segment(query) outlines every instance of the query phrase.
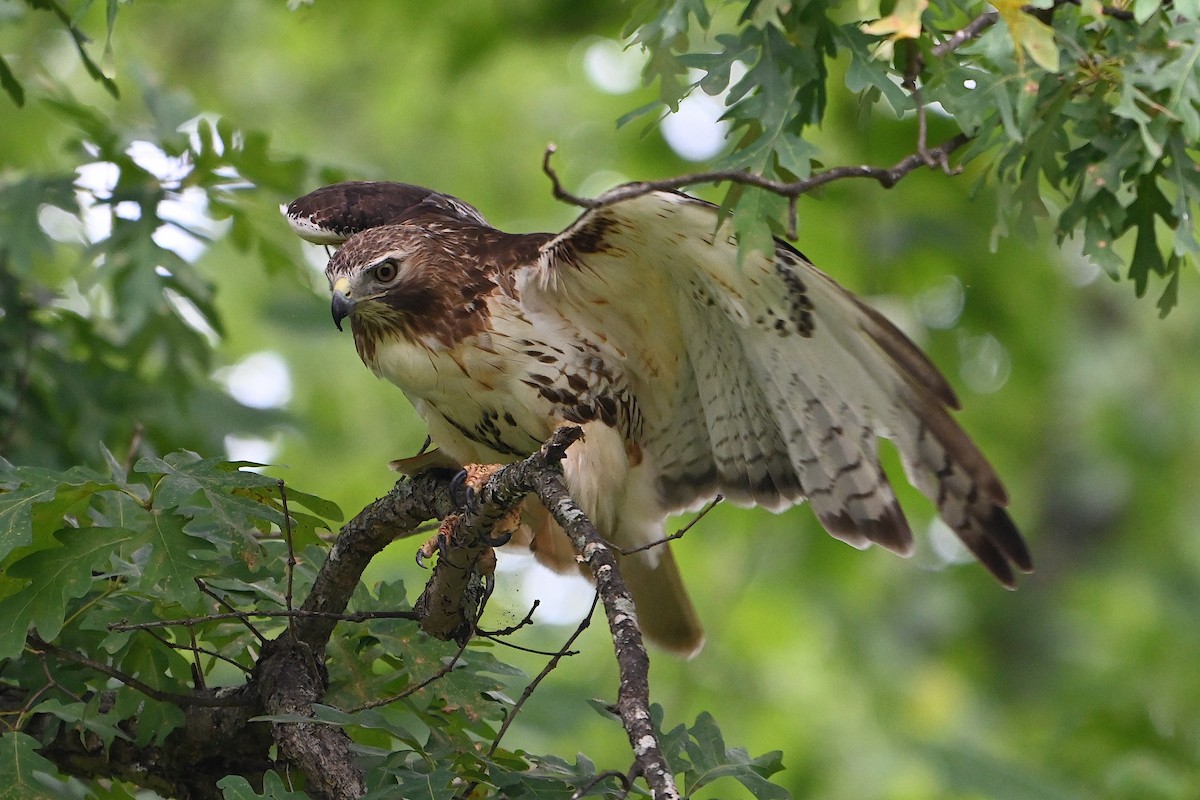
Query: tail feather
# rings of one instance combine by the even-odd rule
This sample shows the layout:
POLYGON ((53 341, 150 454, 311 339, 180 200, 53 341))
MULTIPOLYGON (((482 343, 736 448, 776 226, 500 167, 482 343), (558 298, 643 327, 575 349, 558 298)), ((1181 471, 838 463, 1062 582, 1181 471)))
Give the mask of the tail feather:
POLYGON ((672 553, 666 544, 655 549, 658 558, 648 558, 644 552, 621 558, 620 568, 634 601, 643 634, 655 644, 684 658, 692 658, 702 649, 705 640, 703 630, 687 592, 672 553))

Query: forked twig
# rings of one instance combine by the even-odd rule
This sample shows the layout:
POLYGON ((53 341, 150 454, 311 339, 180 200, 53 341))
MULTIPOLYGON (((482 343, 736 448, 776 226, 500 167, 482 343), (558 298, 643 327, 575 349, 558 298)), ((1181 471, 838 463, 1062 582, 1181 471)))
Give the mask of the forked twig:
MULTIPOLYGON (((594 210, 659 191, 675 191, 698 184, 728 182, 760 188, 790 199, 796 198, 817 188, 839 180, 855 178, 874 180, 885 188, 891 188, 909 173, 930 163, 948 164, 948 157, 972 139, 967 134, 959 133, 937 146, 905 157, 890 167, 851 165, 835 167, 815 173, 805 179, 794 181, 780 181, 742 170, 716 170, 687 174, 659 180, 630 182, 613 187, 593 199, 567 192, 550 161, 557 148, 553 143, 548 144, 543 155, 542 170, 551 181, 552 193, 556 199, 586 209, 594 210)), ((795 232, 795 203, 789 203, 789 232, 795 232)))
POLYGON ((594 596, 588 611, 575 630, 559 650, 550 659, 538 675, 527 685, 500 727, 487 753, 489 757, 494 755, 502 738, 525 703, 543 680, 555 669, 562 658, 574 652, 570 648, 589 626, 600 598, 599 591, 594 596))
POLYGON ((423 689, 452 671, 465 651, 469 641, 460 644, 456 652, 441 668, 418 683, 406 688, 398 694, 368 702, 352 709, 351 713, 375 708, 387 705, 410 696, 423 689))

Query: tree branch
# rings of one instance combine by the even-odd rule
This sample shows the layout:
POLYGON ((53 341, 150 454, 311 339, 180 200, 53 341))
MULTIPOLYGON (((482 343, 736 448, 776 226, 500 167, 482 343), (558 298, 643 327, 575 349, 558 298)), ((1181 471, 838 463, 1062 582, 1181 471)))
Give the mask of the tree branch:
MULTIPOLYGON (((666 800, 680 797, 673 776, 663 756, 649 710, 649 658, 642 637, 634 604, 619 570, 616 553, 609 547, 571 496, 562 477, 561 462, 568 448, 583 436, 582 428, 574 426, 560 427, 536 453, 522 461, 510 464, 492 474, 474 496, 468 496, 466 511, 452 550, 460 544, 469 551, 489 546, 486 541, 493 525, 532 490, 567 534, 584 562, 590 567, 609 622, 620 674, 617 708, 641 771, 656 798, 666 800)), ((438 565, 448 560, 443 553, 438 565)))
MULTIPOLYGON (((361 797, 366 791, 364 776, 357 764, 349 736, 340 728, 317 722, 273 721, 271 725, 274 739, 282 755, 306 777, 306 792, 315 797, 342 800, 361 797)), ((320 701, 326 689, 325 667, 314 660, 312 650, 286 632, 269 644, 255 669, 255 674, 264 713, 274 717, 315 717, 313 704, 320 701)))
MULTIPOLYGON (((566 533, 594 576, 610 627, 620 674, 617 708, 643 776, 657 800, 673 800, 680 796, 664 756, 650 715, 649 700, 649 659, 643 640, 635 607, 618 566, 616 556, 569 493, 560 469, 542 471, 533 485, 538 497, 566 533)), ((580 428, 560 428, 543 448, 565 448, 582 435, 580 428)))
POLYGON ((329 638, 370 560, 393 540, 413 533, 429 518, 445 518, 452 510, 448 487, 452 474, 441 469, 399 481, 389 494, 366 507, 341 530, 299 611, 309 612, 296 621, 296 637, 311 648, 317 661, 321 661, 329 638))
POLYGON ((950 53, 979 36, 988 28, 995 24, 1000 19, 997 11, 989 11, 981 14, 975 18, 969 23, 932 48, 931 52, 933 56, 940 58, 950 53))
POLYGON ((805 179, 789 182, 776 180, 742 170, 717 170, 688 174, 660 180, 631 182, 614 187, 593 198, 586 198, 571 193, 564 188, 550 161, 557 148, 553 143, 548 145, 543 155, 543 170, 550 180, 554 197, 561 201, 587 209, 596 209, 658 191, 672 191, 703 183, 729 182, 761 188, 788 198, 794 198, 834 181, 852 178, 873 179, 885 188, 890 188, 909 173, 930 163, 944 164, 951 154, 967 143, 972 138, 960 132, 938 146, 928 149, 924 154, 916 153, 906 157, 890 167, 878 167, 867 165, 852 165, 835 167, 816 173, 805 179))

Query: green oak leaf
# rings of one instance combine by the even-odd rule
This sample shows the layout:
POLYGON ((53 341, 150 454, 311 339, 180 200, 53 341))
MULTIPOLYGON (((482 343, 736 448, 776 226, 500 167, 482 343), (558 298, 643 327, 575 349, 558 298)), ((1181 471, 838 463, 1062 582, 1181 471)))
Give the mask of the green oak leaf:
POLYGON ((68 601, 86 595, 95 580, 93 572, 104 570, 113 551, 120 545, 133 539, 136 534, 124 528, 93 528, 59 530, 54 536, 63 546, 36 552, 13 563, 7 571, 8 577, 29 580, 25 587, 0 601, 0 618, 7 623, 0 628, 0 660, 17 656, 23 648, 27 631, 32 625, 43 639, 52 640, 58 636, 67 614, 68 601))

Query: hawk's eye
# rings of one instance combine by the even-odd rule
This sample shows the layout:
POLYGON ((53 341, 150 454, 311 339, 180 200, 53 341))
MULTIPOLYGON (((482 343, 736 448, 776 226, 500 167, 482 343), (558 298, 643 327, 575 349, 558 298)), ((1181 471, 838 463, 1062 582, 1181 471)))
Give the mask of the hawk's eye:
POLYGON ((374 271, 376 280, 381 283, 390 283, 398 276, 398 268, 395 261, 390 259, 379 264, 374 271))

